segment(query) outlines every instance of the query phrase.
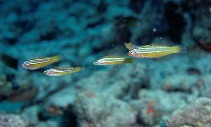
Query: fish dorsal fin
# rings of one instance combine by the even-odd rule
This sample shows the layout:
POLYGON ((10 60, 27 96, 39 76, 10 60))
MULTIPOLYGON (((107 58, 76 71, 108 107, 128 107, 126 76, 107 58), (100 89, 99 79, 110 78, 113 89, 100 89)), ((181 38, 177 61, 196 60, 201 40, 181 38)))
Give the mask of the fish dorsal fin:
POLYGON ((34 57, 36 58, 32 58, 32 60, 40 59, 44 59, 49 57, 34 57))
POLYGON ((73 67, 55 67, 53 68, 61 71, 70 71, 74 69, 73 67))
POLYGON ((55 56, 52 56, 48 57, 44 56, 40 56, 38 57, 32 58, 32 60, 39 59, 45 59, 49 58, 50 60, 50 58, 59 57, 59 55, 55 56))
POLYGON ((62 69, 64 67, 54 67, 54 69, 62 69))
POLYGON ((128 43, 126 43, 124 44, 127 49, 130 50, 138 48, 138 46, 133 44, 130 42, 128 43))
POLYGON ((56 67, 52 68, 55 69, 59 71, 64 71, 68 68, 62 67, 56 67))
POLYGON ((154 47, 165 46, 169 46, 164 43, 151 43, 153 44, 149 44, 141 46, 139 47, 154 47))
POLYGON ((163 42, 156 42, 151 44, 151 45, 156 46, 173 46, 173 44, 171 44, 166 41, 161 41, 163 42))
POLYGON ((109 55, 107 56, 103 57, 105 58, 124 58, 122 56, 116 55, 109 55))

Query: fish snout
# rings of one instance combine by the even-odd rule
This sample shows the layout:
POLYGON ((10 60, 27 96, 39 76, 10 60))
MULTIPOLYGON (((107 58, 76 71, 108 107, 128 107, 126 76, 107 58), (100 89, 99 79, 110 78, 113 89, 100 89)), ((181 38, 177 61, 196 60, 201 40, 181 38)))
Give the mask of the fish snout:
POLYGON ((42 73, 49 76, 54 73, 49 70, 46 70, 42 73))
POLYGON ((29 66, 30 65, 24 63, 19 66, 22 68, 28 68, 29 66))
POLYGON ((131 55, 130 50, 127 54, 129 55, 127 56, 132 56, 132 53, 131 55))

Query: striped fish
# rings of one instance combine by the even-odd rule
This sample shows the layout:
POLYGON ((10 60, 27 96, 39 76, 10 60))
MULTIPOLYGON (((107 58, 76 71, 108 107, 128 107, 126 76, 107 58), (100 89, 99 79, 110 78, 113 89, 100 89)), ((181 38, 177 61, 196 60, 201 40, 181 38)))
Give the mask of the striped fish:
POLYGON ((150 44, 152 45, 146 45, 134 48, 128 52, 128 55, 131 56, 139 58, 157 58, 165 56, 176 53, 181 53, 186 52, 186 48, 179 45, 173 46, 169 46, 154 44, 150 44))
POLYGON ((51 69, 50 69, 43 72, 43 74, 50 76, 63 76, 74 73, 78 72, 84 69, 79 67, 71 68, 60 67, 56 67, 51 69))
POLYGON ((95 65, 110 65, 121 64, 130 63, 134 61, 130 58, 126 58, 121 56, 107 56, 103 57, 102 59, 100 59, 93 63, 95 65))
POLYGON ((21 67, 27 69, 31 70, 35 70, 49 65, 58 61, 61 59, 61 56, 57 55, 58 56, 48 57, 40 57, 34 58, 24 62, 25 63, 21 64, 21 67))

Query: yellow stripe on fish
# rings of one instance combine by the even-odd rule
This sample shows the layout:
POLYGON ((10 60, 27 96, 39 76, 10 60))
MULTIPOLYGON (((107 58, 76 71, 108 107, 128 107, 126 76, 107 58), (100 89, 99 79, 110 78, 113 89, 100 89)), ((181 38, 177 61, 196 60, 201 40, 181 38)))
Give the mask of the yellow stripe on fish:
POLYGON ((84 69, 79 67, 71 68, 60 67, 56 67, 51 69, 50 69, 43 72, 43 74, 50 76, 63 76, 74 73, 78 72, 84 69))
POLYGON ((47 66, 53 63, 58 62, 61 58, 61 56, 57 55, 58 56, 48 57, 40 57, 34 58, 24 62, 25 63, 21 64, 21 67, 26 68, 24 69, 34 70, 47 66))
POLYGON ((186 50, 185 48, 179 45, 173 46, 167 46, 155 44, 150 44, 152 45, 147 45, 141 46, 137 48, 134 48, 128 52, 128 55, 131 56, 139 58, 157 58, 165 56, 172 54, 177 53, 185 52, 186 50))
POLYGON ((100 59, 93 63, 95 65, 110 65, 121 64, 130 63, 134 61, 130 58, 126 58, 121 56, 107 56, 103 57, 102 59, 100 59))

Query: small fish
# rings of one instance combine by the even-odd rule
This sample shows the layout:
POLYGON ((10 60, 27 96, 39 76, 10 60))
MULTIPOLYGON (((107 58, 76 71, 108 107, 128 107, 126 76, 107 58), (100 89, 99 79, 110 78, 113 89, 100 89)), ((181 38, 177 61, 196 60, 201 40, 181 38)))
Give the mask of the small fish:
POLYGON ((129 57, 130 56, 131 56, 139 58, 157 58, 169 55, 175 53, 179 53, 186 52, 186 48, 179 45, 173 46, 169 46, 154 44, 150 44, 152 45, 146 45, 138 47, 138 46, 133 45, 130 47, 128 47, 133 49, 128 52, 129 57))
POLYGON ((47 66, 53 63, 58 62, 61 58, 61 56, 57 55, 58 56, 48 57, 39 57, 26 61, 22 64, 21 63, 21 67, 26 68, 24 69, 34 70, 47 66))
POLYGON ((102 59, 100 59, 93 63, 95 65, 110 65, 121 64, 130 63, 134 61, 130 58, 126 58, 121 56, 107 56, 103 57, 102 59))
POLYGON ((74 73, 78 72, 84 69, 84 68, 77 67, 73 68, 60 67, 56 67, 51 69, 50 69, 43 72, 43 74, 50 76, 63 76, 74 73))

